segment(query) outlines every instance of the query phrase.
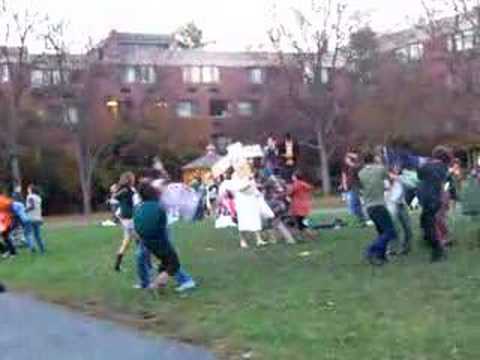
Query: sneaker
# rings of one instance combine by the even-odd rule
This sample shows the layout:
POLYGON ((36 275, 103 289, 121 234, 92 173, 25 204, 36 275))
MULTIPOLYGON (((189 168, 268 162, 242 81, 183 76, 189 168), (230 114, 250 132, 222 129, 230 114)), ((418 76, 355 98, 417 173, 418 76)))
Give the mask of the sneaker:
POLYGON ((373 266, 381 266, 385 265, 388 261, 387 257, 372 253, 367 253, 365 256, 366 260, 373 266))
POLYGON ((268 244, 268 242, 266 242, 262 240, 263 241, 257 241, 256 246, 259 247, 267 246, 268 244))
POLYGON ((196 281, 190 280, 175 288, 176 292, 182 293, 187 291, 195 289, 197 286, 195 282, 196 281))
POLYGON ((135 284, 131 287, 134 289, 141 290, 141 289, 145 289, 142 285, 138 284, 135 284))

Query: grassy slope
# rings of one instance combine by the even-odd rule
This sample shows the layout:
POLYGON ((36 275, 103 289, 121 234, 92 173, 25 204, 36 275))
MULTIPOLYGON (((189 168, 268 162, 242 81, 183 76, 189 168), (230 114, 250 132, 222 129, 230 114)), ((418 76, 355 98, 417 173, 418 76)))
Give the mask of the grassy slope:
POLYGON ((232 234, 214 231, 208 223, 182 226, 176 230, 176 240, 184 264, 200 281, 202 289, 183 299, 170 291, 157 296, 130 288, 135 281, 133 257, 127 258, 128 272, 119 275, 111 271, 113 257, 120 234, 117 229, 83 228, 56 229, 48 232, 48 244, 51 251, 45 258, 21 256, 11 262, 0 262, 0 278, 20 289, 27 289, 53 300, 84 305, 87 311, 95 312, 95 308, 107 308, 147 318, 140 323, 153 332, 205 344, 226 357, 252 349, 257 359, 459 359, 480 359, 480 266, 473 238, 472 226, 460 221, 456 226, 459 245, 453 250, 447 263, 428 265, 428 252, 417 245, 414 254, 407 259, 399 259, 382 269, 374 269, 362 263, 360 253, 373 233, 369 230, 350 229, 324 233, 319 242, 290 247, 279 245, 257 250, 240 251, 232 234), (302 257, 298 254, 309 250, 310 256, 302 257))

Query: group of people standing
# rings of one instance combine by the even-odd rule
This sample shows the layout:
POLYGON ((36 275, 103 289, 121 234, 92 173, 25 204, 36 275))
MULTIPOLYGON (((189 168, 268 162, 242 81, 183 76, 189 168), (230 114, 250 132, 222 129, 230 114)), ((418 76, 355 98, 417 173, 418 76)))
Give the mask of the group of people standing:
POLYGON ((408 254, 411 250, 411 242, 413 235, 411 221, 409 214, 409 207, 416 198, 422 210, 420 218, 420 222, 425 242, 431 249, 431 261, 436 262, 445 258, 447 247, 450 243, 447 218, 450 202, 456 199, 459 173, 459 161, 455 160, 450 149, 439 145, 434 149, 431 157, 421 157, 410 154, 403 154, 395 157, 385 148, 378 148, 373 152, 366 153, 362 158, 358 153, 348 152, 345 158, 345 166, 342 176, 342 188, 346 193, 346 200, 351 214, 362 224, 366 222, 365 210, 379 234, 366 251, 366 258, 376 266, 386 263, 388 254, 408 254), (398 239, 398 232, 394 222, 399 223, 403 233, 403 240, 398 239), (394 244, 400 244, 400 248, 394 244))
POLYGON ((264 157, 255 159, 237 159, 234 164, 216 179, 218 186, 218 192, 216 204, 216 228, 230 228, 238 230, 241 248, 249 248, 248 238, 253 236, 257 246, 264 246, 270 243, 276 243, 280 237, 288 244, 295 244, 297 239, 308 237, 313 240, 313 235, 306 223, 312 209, 312 199, 313 187, 297 169, 298 145, 288 133, 282 142, 278 142, 273 135, 268 137, 264 150, 264 157))
POLYGON ((37 253, 44 254, 46 250, 41 232, 41 228, 43 223, 42 208, 42 198, 38 189, 35 185, 30 185, 27 189, 28 193, 25 202, 23 199, 21 193, 17 191, 10 196, 3 194, 0 195, 0 231, 3 242, 0 242, 0 250, 3 259, 15 257, 18 253, 17 248, 23 245, 27 247, 32 253, 37 253))

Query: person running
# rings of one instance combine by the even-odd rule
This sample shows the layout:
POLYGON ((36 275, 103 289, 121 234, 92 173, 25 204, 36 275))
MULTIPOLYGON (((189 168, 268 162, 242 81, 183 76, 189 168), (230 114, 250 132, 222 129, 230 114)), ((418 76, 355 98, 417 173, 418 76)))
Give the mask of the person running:
POLYGON ((422 208, 421 221, 421 226, 423 230, 424 239, 427 244, 432 249, 431 258, 432 263, 445 259, 445 248, 444 239, 448 230, 447 224, 442 209, 448 201, 448 196, 446 196, 445 185, 448 178, 448 167, 452 158, 449 149, 442 146, 438 146, 433 150, 432 157, 422 166, 418 169, 418 177, 420 181, 418 189, 418 198, 422 208))
POLYGON ((170 277, 174 277, 178 285, 175 291, 182 292, 196 288, 196 283, 189 274, 182 270, 178 255, 169 238, 168 223, 167 214, 163 206, 159 203, 157 190, 149 183, 143 182, 139 187, 140 204, 136 208, 133 219, 134 228, 139 237, 141 242, 151 254, 160 260, 159 274, 152 284, 151 288, 157 288, 166 286, 170 277))
POLYGON ((30 223, 29 228, 30 234, 28 234, 29 244, 32 251, 36 251, 35 246, 31 240, 32 234, 35 241, 37 247, 41 254, 45 254, 45 244, 42 238, 41 233, 41 228, 43 224, 42 207, 42 199, 40 195, 39 191, 37 187, 33 185, 29 185, 27 190, 28 194, 26 202, 26 212, 29 217, 30 223))
POLYGON ((114 269, 118 272, 121 271, 121 266, 124 255, 128 248, 130 243, 134 237, 133 215, 134 211, 134 199, 136 192, 134 187, 135 185, 135 175, 131 172, 127 172, 121 175, 118 185, 118 190, 113 197, 118 201, 119 209, 118 217, 119 217, 123 230, 123 241, 117 253, 114 269))
POLYGON ((365 166, 359 173, 359 177, 366 208, 369 216, 375 225, 378 235, 376 239, 371 244, 367 249, 366 254, 367 260, 373 265, 383 265, 387 260, 386 253, 389 242, 397 237, 393 221, 387 208, 385 202, 385 182, 388 178, 388 173, 382 162, 381 157, 368 154, 365 158, 365 166))
POLYGON ((312 208, 312 196, 313 186, 306 182, 304 177, 297 171, 292 177, 292 183, 289 188, 289 192, 291 199, 290 212, 295 221, 295 227, 300 234, 306 232, 309 237, 313 239, 314 238, 314 234, 310 232, 306 223, 307 219, 310 215, 312 208))

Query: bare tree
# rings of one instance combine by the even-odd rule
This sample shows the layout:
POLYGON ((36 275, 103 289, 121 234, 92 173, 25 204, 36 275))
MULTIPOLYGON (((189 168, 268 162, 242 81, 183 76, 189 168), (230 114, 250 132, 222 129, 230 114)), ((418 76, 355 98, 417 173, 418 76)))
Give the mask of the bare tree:
POLYGON ((9 166, 14 185, 21 187, 22 181, 19 153, 19 131, 22 122, 21 113, 25 98, 29 92, 29 75, 32 64, 28 49, 35 40, 40 28, 44 24, 46 17, 37 12, 32 11, 27 8, 18 11, 8 6, 4 0, 0 5, 0 37, 3 41, 3 45, 0 49, 1 77, 2 86, 1 91, 2 99, 6 108, 6 114, 3 132, 1 132, 0 140, 4 145, 8 153, 9 166))
POLYGON ((342 96, 338 90, 338 78, 346 64, 343 50, 348 42, 349 36, 359 24, 348 15, 346 1, 338 0, 317 1, 312 0, 308 11, 293 9, 296 25, 290 26, 283 24, 276 24, 269 34, 271 42, 277 51, 284 70, 288 73, 291 84, 290 91, 291 102, 302 118, 311 125, 311 129, 315 134, 315 143, 305 144, 317 148, 320 161, 320 170, 324 193, 329 194, 331 190, 330 160, 340 145, 342 122, 345 118, 343 114, 342 96), (303 78, 305 86, 298 88, 295 84, 299 83, 299 75, 303 78))
POLYGON ((94 174, 100 160, 110 150, 113 133, 114 120, 106 107, 105 100, 100 93, 100 81, 103 73, 101 68, 91 55, 95 50, 89 41, 85 51, 81 54, 73 55, 67 38, 68 24, 63 22, 49 24, 44 37, 47 48, 53 52, 47 62, 47 67, 56 72, 56 80, 53 86, 53 91, 47 93, 51 100, 51 109, 57 115, 53 117, 55 121, 68 135, 69 140, 74 144, 79 177, 82 193, 84 214, 88 216, 91 212, 92 189, 94 174))

